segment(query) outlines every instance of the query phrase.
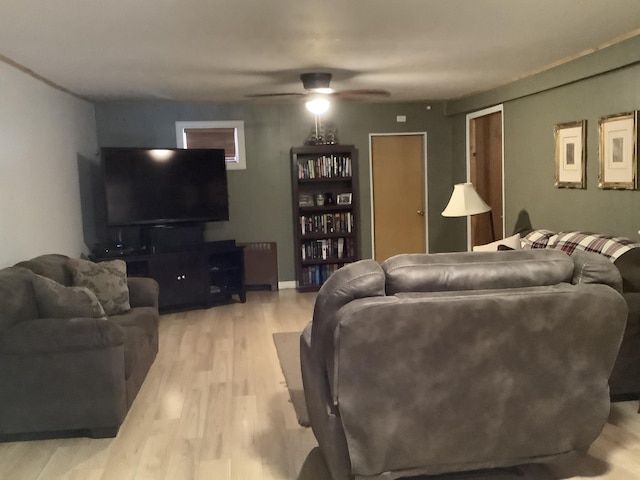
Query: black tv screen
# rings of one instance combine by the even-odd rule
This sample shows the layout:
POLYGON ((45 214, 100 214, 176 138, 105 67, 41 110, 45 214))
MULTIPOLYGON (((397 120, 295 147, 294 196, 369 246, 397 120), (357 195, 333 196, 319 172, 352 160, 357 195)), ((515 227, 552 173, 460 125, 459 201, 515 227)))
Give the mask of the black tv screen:
POLYGON ((224 149, 158 149, 136 148, 102 148, 102 159, 106 197, 107 220, 108 226, 152 225, 187 222, 225 221, 229 219, 227 182, 224 149))

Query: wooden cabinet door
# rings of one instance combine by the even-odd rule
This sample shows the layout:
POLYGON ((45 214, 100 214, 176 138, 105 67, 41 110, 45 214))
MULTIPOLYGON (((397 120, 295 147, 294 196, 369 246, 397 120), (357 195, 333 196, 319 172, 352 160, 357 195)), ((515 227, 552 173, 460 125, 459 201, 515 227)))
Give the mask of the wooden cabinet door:
POLYGON ((202 256, 199 252, 182 252, 180 253, 158 255, 150 260, 150 276, 158 281, 160 289, 159 302, 160 308, 185 305, 206 303, 206 288, 207 284, 206 273, 202 256))

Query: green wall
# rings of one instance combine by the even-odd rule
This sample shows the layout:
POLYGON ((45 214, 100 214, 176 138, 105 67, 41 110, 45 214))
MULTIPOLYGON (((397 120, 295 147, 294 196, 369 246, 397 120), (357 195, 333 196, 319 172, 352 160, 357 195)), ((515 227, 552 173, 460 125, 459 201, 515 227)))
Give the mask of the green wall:
MULTIPOLYGON (((429 245, 431 252, 465 250, 466 219, 442 218, 440 213, 448 201, 453 184, 466 180, 466 114, 499 104, 504 104, 505 174, 505 225, 507 234, 512 232, 520 211, 527 211, 534 227, 558 230, 578 229, 637 237, 640 226, 640 210, 634 207, 640 199, 640 191, 612 191, 598 189, 598 119, 606 115, 640 109, 640 36, 579 58, 569 63, 482 94, 443 103, 408 103, 336 103, 325 120, 336 125, 340 144, 354 144, 359 150, 361 171, 360 188, 361 247, 363 259, 371 256, 371 218, 368 138, 371 133, 427 132, 429 245), (554 124, 587 119, 587 190, 558 189, 553 186, 555 163, 554 124), (406 115, 406 123, 396 123, 396 115, 406 115)), ((207 224, 206 235, 208 240, 235 238, 239 242, 274 241, 278 244, 280 281, 293 281, 293 227, 291 207, 289 148, 304 144, 314 120, 301 103, 232 105, 125 102, 106 102, 95 105, 99 146, 175 147, 175 120, 244 120, 248 169, 244 171, 229 171, 230 222, 207 224)))
POLYGON ((459 182, 465 178, 465 133, 466 113, 500 103, 504 104, 505 192, 505 216, 506 234, 511 233, 521 210, 528 212, 533 227, 557 230, 585 230, 620 235, 637 238, 640 225, 640 191, 622 191, 598 189, 598 122, 601 116, 640 109, 640 37, 634 38, 530 78, 484 94, 449 103, 447 109, 454 123, 452 128, 454 179, 459 182), (587 186, 586 190, 554 188, 555 160, 554 124, 587 119, 587 186))
MULTIPOLYGON (((292 216, 289 149, 304 143, 313 125, 313 118, 302 103, 267 105, 225 105, 128 102, 104 102, 96 105, 96 119, 99 146, 175 147, 175 121, 240 120, 245 121, 245 138, 247 170, 229 170, 230 222, 208 223, 205 232, 207 240, 234 239, 239 242, 274 241, 278 243, 279 271, 280 282, 294 280, 292 216)), ((441 218, 440 213, 448 200, 452 186, 453 166, 451 160, 452 120, 444 115, 443 104, 432 103, 429 110, 426 103, 392 104, 337 103, 325 119, 337 126, 337 136, 341 144, 354 144, 360 152, 360 191, 361 245, 363 258, 371 258, 371 220, 369 162, 369 133, 427 132, 428 182, 429 202, 428 215, 430 252, 457 250, 464 245, 464 227, 455 220, 441 218), (406 123, 396 123, 396 115, 406 115, 406 123)))

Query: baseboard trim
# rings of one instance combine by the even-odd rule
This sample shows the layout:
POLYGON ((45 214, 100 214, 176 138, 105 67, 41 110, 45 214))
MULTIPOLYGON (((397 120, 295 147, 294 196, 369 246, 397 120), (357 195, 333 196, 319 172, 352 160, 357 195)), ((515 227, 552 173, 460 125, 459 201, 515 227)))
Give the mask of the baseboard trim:
POLYGON ((280 281, 282 282, 278 282, 278 288, 281 289, 295 289, 297 286, 296 281, 280 281))

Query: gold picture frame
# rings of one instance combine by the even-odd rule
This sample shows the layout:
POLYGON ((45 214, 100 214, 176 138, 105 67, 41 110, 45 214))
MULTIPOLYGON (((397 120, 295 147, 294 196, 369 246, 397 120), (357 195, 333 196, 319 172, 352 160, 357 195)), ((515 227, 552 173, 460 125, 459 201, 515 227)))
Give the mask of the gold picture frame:
POLYGON ((560 188, 569 188, 586 189, 586 120, 577 121, 559 124, 555 125, 554 131, 555 141, 555 160, 556 164, 555 175, 555 187, 560 188))
POLYGON ((637 138, 637 111, 600 117, 599 126, 599 180, 598 187, 602 189, 624 189, 633 190, 637 189, 637 155, 638 151, 637 138))

